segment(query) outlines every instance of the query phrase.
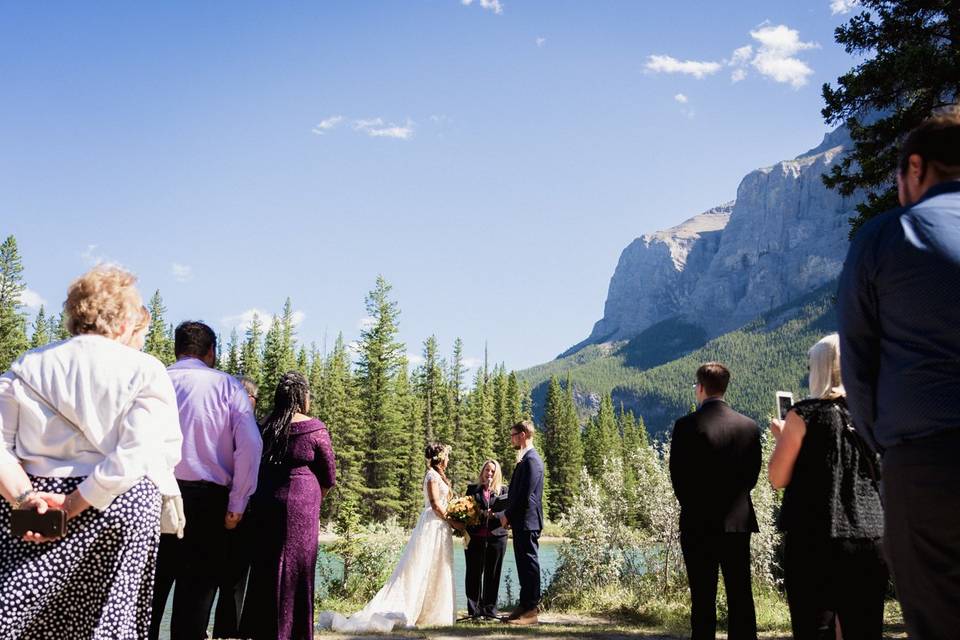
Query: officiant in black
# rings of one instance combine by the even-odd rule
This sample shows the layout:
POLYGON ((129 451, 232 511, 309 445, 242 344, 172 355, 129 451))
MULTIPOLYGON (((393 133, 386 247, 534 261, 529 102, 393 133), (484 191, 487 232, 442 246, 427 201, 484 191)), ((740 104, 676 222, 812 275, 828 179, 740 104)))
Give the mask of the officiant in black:
POLYGON ((496 618, 498 597, 502 565, 507 543, 507 532, 493 512, 501 510, 505 503, 507 488, 503 484, 500 464, 494 460, 486 460, 482 465, 477 484, 469 484, 465 495, 475 498, 480 514, 480 523, 467 529, 470 539, 465 551, 465 590, 468 614, 472 618, 496 618))

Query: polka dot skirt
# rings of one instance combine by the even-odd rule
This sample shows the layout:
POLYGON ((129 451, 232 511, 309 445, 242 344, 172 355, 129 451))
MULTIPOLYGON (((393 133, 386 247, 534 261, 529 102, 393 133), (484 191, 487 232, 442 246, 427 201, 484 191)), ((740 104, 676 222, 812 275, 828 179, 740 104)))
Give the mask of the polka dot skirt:
MULTIPOLYGON (((76 640, 83 639, 122 640, 148 638, 159 535, 160 493, 150 481, 144 479, 118 498, 103 512, 90 508, 67 523, 67 536, 57 541, 39 544, 24 542, 10 535, 10 505, 2 499, 0 503, 0 640, 76 640)), ((67 494, 75 488, 84 478, 48 478, 32 477, 35 490, 67 494)))

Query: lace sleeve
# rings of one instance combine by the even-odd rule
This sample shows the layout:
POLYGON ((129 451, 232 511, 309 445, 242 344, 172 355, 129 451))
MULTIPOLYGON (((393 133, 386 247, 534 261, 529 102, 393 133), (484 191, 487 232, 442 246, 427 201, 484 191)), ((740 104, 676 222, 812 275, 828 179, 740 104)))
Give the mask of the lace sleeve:
POLYGON ((817 420, 818 416, 823 410, 823 402, 816 399, 804 399, 792 405, 791 410, 795 412, 808 426, 817 420))

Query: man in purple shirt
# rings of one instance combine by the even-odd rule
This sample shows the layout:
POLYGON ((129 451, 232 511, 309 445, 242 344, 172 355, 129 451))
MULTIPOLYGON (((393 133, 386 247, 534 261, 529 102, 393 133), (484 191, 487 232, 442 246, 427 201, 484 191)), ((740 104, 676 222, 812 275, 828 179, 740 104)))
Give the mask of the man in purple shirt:
POLYGON ((193 640, 205 638, 214 596, 223 575, 228 569, 228 532, 237 526, 255 489, 262 448, 262 442, 247 393, 241 383, 232 376, 212 368, 215 362, 216 334, 204 323, 188 321, 178 325, 175 334, 175 353, 178 360, 168 369, 177 397, 183 441, 182 457, 174 472, 182 493, 187 522, 182 541, 171 535, 162 536, 158 561, 150 637, 155 640, 159 637, 160 622, 171 586, 175 583, 170 640, 193 640))

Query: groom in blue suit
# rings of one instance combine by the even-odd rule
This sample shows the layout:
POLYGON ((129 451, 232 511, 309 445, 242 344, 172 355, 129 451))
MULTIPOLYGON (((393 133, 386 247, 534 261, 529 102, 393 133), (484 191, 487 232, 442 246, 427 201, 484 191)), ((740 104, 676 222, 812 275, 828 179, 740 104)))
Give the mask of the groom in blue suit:
POLYGON ((513 624, 538 624, 537 610, 541 595, 540 572, 538 552, 540 535, 544 520, 542 502, 544 471, 543 462, 533 446, 534 424, 527 419, 513 425, 511 429, 511 444, 518 452, 518 462, 510 480, 508 506, 499 516, 502 526, 513 528, 513 545, 520 588, 518 607, 504 621, 513 624))

